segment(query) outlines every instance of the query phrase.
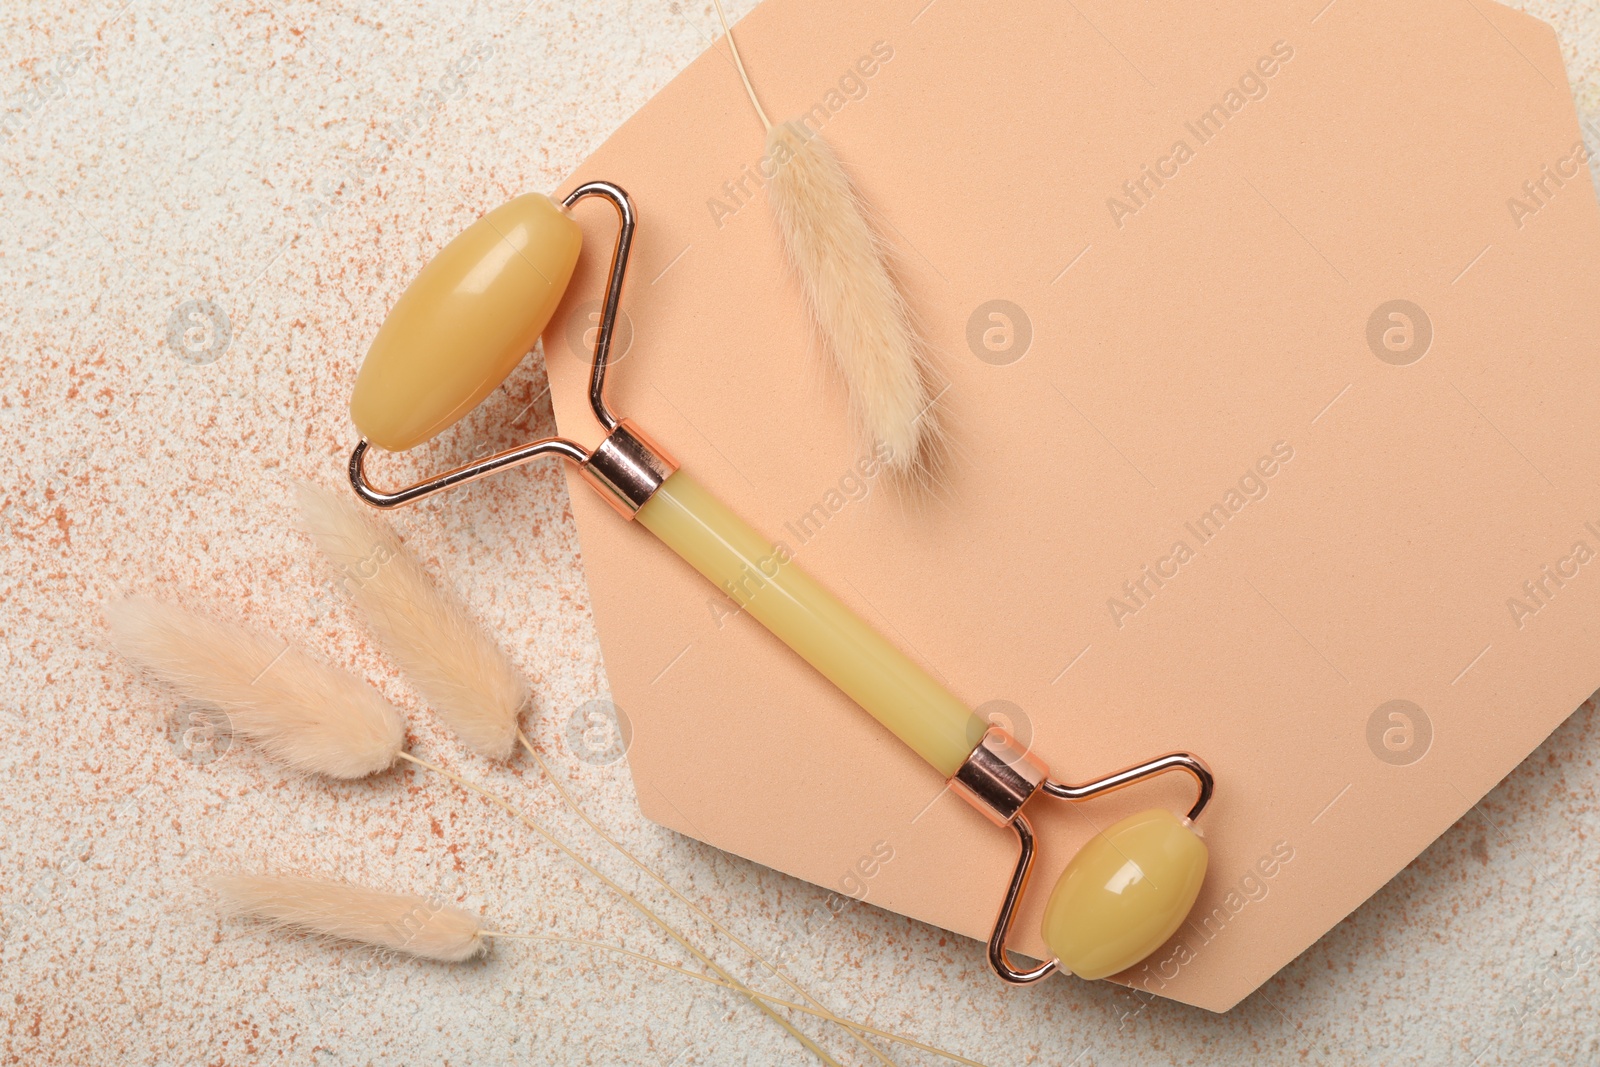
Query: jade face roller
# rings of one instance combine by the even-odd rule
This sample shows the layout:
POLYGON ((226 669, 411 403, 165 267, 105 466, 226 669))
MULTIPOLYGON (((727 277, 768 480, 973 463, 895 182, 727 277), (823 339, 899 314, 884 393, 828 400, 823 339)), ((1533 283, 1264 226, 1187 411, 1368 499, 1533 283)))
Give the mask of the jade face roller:
POLYGON ((439 252, 404 293, 378 332, 358 375, 351 402, 352 418, 363 437, 350 458, 349 479, 361 500, 388 509, 548 454, 565 457, 620 514, 655 535, 910 747, 988 818, 1016 833, 1020 852, 988 944, 989 964, 1008 983, 1031 983, 1060 968, 1092 980, 1118 973, 1152 953, 1174 933, 1192 906, 1204 877, 1209 852, 1190 825, 1212 797, 1213 777, 1200 759, 1175 752, 1080 785, 1052 781, 1046 767, 1003 729, 990 726, 701 486, 639 428, 611 412, 604 395, 607 361, 636 222, 632 203, 622 189, 604 181, 580 186, 559 205, 543 195, 524 195, 491 211, 439 252), (592 450, 560 437, 535 441, 390 493, 376 488, 367 478, 364 461, 371 447, 400 452, 430 439, 465 415, 507 376, 543 331, 570 282, 583 236, 569 212, 588 197, 606 200, 619 216, 590 378, 589 403, 606 437, 592 450), (1070 861, 1048 900, 1041 935, 1055 958, 1025 971, 1013 966, 1005 942, 1036 853, 1033 831, 1023 809, 1037 794, 1070 801, 1086 800, 1169 770, 1189 772, 1199 785, 1197 798, 1183 819, 1162 808, 1135 814, 1098 833, 1070 861))

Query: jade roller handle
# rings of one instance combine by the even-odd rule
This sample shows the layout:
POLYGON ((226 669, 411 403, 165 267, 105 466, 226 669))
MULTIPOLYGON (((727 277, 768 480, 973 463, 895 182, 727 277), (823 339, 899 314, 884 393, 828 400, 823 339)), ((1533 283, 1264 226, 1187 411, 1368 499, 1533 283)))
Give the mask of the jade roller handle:
POLYGON ((983 737, 988 725, 928 674, 828 592, 780 548, 775 547, 681 469, 671 474, 638 511, 634 518, 947 778, 952 777, 983 737))
MULTIPOLYGON (((1055 962, 1024 972, 1015 970, 1005 950, 1006 934, 1032 863, 1032 830, 1020 809, 1037 791, 1067 799, 1085 799, 1189 760, 1178 753, 1081 788, 1050 782, 1048 769, 1003 731, 992 728, 804 571, 782 548, 772 545, 625 421, 579 469, 622 512, 646 528, 916 752, 991 820, 1014 829, 1022 845, 1021 857, 989 947, 992 967, 1006 980, 1025 983, 1050 972, 1055 962), (635 456, 653 469, 635 484, 638 465, 618 459, 635 456)), ((1107 977, 1139 962, 1169 938, 1193 904, 1207 868, 1207 848, 1187 823, 1166 809, 1151 809, 1123 819, 1092 839, 1069 864, 1047 903, 1041 934, 1058 962, 1085 978, 1107 977)))

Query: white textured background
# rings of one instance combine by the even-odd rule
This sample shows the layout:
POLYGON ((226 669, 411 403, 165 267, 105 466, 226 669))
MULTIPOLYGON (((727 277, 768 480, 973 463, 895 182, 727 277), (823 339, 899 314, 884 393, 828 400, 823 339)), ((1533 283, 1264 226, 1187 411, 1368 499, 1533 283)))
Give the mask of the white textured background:
MULTIPOLYGON (((432 779, 400 772, 344 787, 297 780, 225 739, 201 748, 169 693, 134 676, 108 651, 98 606, 118 592, 151 592, 274 631, 370 678, 411 715, 412 747, 499 787, 665 911, 748 980, 781 992, 747 957, 616 861, 521 760, 508 770, 465 755, 382 658, 292 522, 291 478, 337 483, 351 437, 343 409, 358 359, 388 306, 429 254, 486 209, 521 191, 550 189, 710 41, 715 17, 702 3, 209 0, 27 3, 0 11, 0 670, 0 1061, 24 1063, 814 1063, 776 1026, 738 998, 667 973, 585 950, 505 943, 485 962, 447 968, 291 939, 219 919, 194 879, 219 866, 335 872, 370 884, 445 894, 511 928, 614 941, 677 962, 672 946, 531 834, 432 779)), ((552 466, 489 482, 397 517, 411 543, 497 631, 536 686, 532 732, 596 819, 835 1011, 987 1063, 1600 1063, 1600 858, 1595 852, 1600 726, 1590 703, 1400 877, 1233 1012, 1220 1017, 1104 985, 1065 981, 1009 992, 986 972, 979 945, 861 905, 830 918, 827 894, 643 823, 623 763, 595 763, 567 725, 606 690, 562 478, 552 466)), ((509 444, 550 428, 542 370, 532 361, 431 455, 430 463, 509 444)), ((1560 32, 1592 149, 1600 150, 1600 1, 1529 3, 1560 32)), ((869 1060, 836 1030, 801 1022, 846 1064, 869 1060)), ((886 1044, 898 1064, 947 1062, 886 1044)))

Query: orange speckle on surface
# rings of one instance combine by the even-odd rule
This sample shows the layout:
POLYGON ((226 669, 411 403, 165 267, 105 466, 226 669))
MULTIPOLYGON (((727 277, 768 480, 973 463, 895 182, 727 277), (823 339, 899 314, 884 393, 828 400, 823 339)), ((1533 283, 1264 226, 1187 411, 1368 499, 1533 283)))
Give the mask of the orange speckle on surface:
POLYGON ((59 539, 70 546, 71 542, 71 523, 67 516, 64 504, 56 507, 50 514, 50 521, 57 529, 61 535, 59 539))

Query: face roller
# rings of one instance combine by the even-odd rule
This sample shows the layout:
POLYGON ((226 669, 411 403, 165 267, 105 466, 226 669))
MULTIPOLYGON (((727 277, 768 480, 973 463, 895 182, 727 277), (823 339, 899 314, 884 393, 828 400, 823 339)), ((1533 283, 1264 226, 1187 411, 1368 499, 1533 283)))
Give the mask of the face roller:
POLYGON ((428 262, 383 323, 359 372, 351 403, 352 419, 364 437, 350 457, 349 478, 360 499, 377 508, 392 508, 542 456, 564 456, 620 514, 656 536, 909 746, 990 820, 1015 832, 1020 852, 988 944, 988 960, 1001 979, 1018 984, 1039 980, 1059 968, 1092 980, 1118 973, 1152 953, 1177 930, 1198 894, 1207 867, 1208 849, 1190 826, 1212 797, 1213 776, 1197 757, 1175 752, 1077 786, 1056 782, 1043 764, 1005 731, 986 723, 688 475, 638 427, 610 411, 604 393, 608 356, 636 221, 630 198, 614 184, 594 181, 577 189, 560 204, 540 194, 520 196, 483 217, 428 262), (570 210, 589 197, 608 201, 619 217, 590 378, 589 401, 606 437, 592 450, 556 437, 514 448, 390 493, 372 486, 364 467, 369 448, 403 452, 431 438, 464 416, 507 376, 543 331, 570 281, 583 239, 570 210), (1084 801, 1173 769, 1195 778, 1198 797, 1183 818, 1158 808, 1127 817, 1093 837, 1069 862, 1047 903, 1041 936, 1055 958, 1026 971, 1013 967, 1005 942, 1034 861, 1034 835, 1023 808, 1036 796, 1084 801))

